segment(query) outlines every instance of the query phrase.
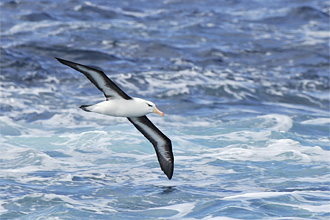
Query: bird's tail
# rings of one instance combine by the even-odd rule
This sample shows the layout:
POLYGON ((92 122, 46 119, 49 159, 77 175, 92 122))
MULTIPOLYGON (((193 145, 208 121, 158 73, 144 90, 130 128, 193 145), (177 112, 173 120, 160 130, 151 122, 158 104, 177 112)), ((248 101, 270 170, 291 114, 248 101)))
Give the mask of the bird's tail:
POLYGON ((91 108, 89 108, 93 105, 81 105, 80 108, 85 111, 90 112, 91 110, 91 108))

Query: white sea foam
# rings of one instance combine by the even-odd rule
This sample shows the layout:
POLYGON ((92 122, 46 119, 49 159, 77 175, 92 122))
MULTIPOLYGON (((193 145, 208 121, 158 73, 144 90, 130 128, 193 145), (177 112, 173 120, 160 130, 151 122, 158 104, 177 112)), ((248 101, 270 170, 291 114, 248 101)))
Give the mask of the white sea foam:
POLYGON ((313 20, 303 26, 302 27, 300 33, 303 33, 303 36, 305 36, 305 38, 302 44, 307 45, 316 45, 321 43, 325 41, 324 40, 329 38, 330 36, 329 32, 325 30, 314 30, 310 28, 320 24, 318 22, 313 20))
POLYGON ((38 206, 43 206, 41 205, 49 203, 54 204, 64 204, 64 206, 71 208, 75 208, 87 210, 96 213, 101 214, 113 212, 118 212, 110 206, 107 205, 107 201, 103 200, 93 200, 93 202, 89 201, 91 200, 85 200, 87 201, 81 200, 73 199, 74 195, 61 195, 49 193, 50 194, 38 193, 30 193, 32 194, 25 195, 21 197, 17 197, 10 200, 5 203, 12 203, 18 206, 26 200, 29 201, 29 200, 36 201, 36 202, 31 204, 34 208, 38 208, 38 206))
POLYGON ((2 150, 2 154, 0 155, 0 159, 6 163, 1 163, 2 168, 0 174, 2 176, 10 176, 25 175, 26 173, 33 172, 41 170, 57 170, 60 166, 57 160, 45 154, 34 149, 28 149, 20 147, 14 147, 4 147, 2 150))
POLYGON ((310 146, 302 146, 299 142, 289 139, 281 139, 277 140, 273 140, 269 141, 263 146, 253 146, 246 144, 237 144, 229 145, 221 149, 208 149, 207 152, 211 152, 209 156, 223 160, 261 161, 281 161, 290 160, 299 162, 303 163, 318 162, 328 162, 330 157, 330 152, 323 149, 317 146, 312 147, 310 146))
POLYGON ((3 204, 6 202, 2 200, 0 200, 0 214, 3 213, 7 212, 8 210, 3 207, 3 204))
MULTIPOLYGON (((240 124, 236 126, 248 128, 243 130, 230 132, 223 131, 219 134, 212 134, 202 137, 197 137, 202 139, 206 139, 210 138, 214 140, 218 140, 222 141, 224 140, 233 142, 237 142, 248 143, 252 141, 267 141, 274 132, 279 132, 283 133, 289 131, 291 128, 293 123, 291 118, 287 116, 283 115, 273 114, 268 115, 260 116, 252 119, 240 120, 240 124)), ((229 125, 224 124, 219 126, 225 127, 229 125)))
POLYGON ((238 195, 230 196, 222 198, 225 200, 238 199, 247 199, 245 200, 259 199, 264 198, 262 199, 268 198, 280 196, 287 195, 291 195, 294 193, 288 192, 256 192, 252 193, 246 193, 238 195))
POLYGON ((291 118, 287 116, 283 115, 273 114, 268 114, 270 115, 259 116, 258 118, 264 119, 265 121, 260 124, 257 125, 257 127, 264 127, 265 129, 273 131, 286 132, 291 129, 293 123, 291 118))
MULTIPOLYGON (((255 87, 253 81, 244 79, 237 76, 234 80, 226 79, 226 76, 230 73, 226 70, 222 72, 213 73, 218 77, 215 80, 213 75, 209 71, 205 71, 198 67, 194 68, 177 71, 161 72, 154 71, 150 72, 143 72, 143 82, 139 82, 149 88, 147 89, 136 89, 137 85, 120 78, 114 80, 124 87, 132 90, 138 92, 139 95, 144 96, 151 94, 157 94, 156 97, 170 97, 190 94, 192 89, 202 87, 211 93, 217 93, 218 90, 222 89, 225 91, 225 95, 229 95, 237 99, 241 100, 249 96, 253 96, 255 92, 255 87)), ((139 81, 138 77, 134 76, 134 80, 139 81)))
POLYGON ((287 196, 291 196, 298 201, 300 201, 299 203, 295 204, 293 202, 289 203, 272 202, 269 204, 291 207, 294 209, 303 209, 310 212, 320 212, 327 213, 330 209, 330 204, 320 204, 310 201, 309 201, 304 198, 305 196, 310 197, 314 197, 319 195, 320 197, 324 197, 322 192, 294 191, 296 192, 263 192, 247 193, 239 195, 229 196, 222 199, 227 200, 242 200, 247 201, 251 200, 264 199, 276 197, 287 196))
POLYGON ((195 208, 196 204, 197 203, 182 203, 184 204, 179 204, 166 206, 155 208, 150 208, 150 210, 163 210, 165 209, 170 210, 174 210, 178 212, 176 215, 170 217, 169 219, 180 219, 187 215, 189 213, 195 208))
MULTIPOLYGON (((124 10, 121 8, 117 8, 105 6, 104 5, 94 4, 92 2, 86 1, 84 3, 85 5, 100 9, 111 12, 112 11, 114 11, 120 14, 137 17, 140 18, 144 18, 149 16, 153 16, 161 13, 165 11, 164 9, 154 10, 149 10, 145 9, 145 10, 140 12, 138 11, 132 11, 124 10)), ((73 9, 77 11, 81 9, 82 7, 80 4, 73 9)))
POLYGON ((312 119, 301 122, 301 124, 314 125, 319 125, 330 124, 330 118, 314 118, 316 119, 312 119))

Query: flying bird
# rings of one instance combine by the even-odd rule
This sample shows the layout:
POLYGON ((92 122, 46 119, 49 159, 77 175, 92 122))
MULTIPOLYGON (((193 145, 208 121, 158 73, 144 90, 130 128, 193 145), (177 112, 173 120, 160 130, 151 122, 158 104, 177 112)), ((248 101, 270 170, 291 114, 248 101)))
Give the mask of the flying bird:
POLYGON ((157 108, 153 102, 148 101, 138 98, 130 97, 123 91, 112 81, 107 77, 103 71, 84 65, 58 58, 56 58, 59 62, 72 68, 84 74, 104 95, 106 99, 105 101, 91 105, 81 105, 80 108, 88 112, 93 112, 116 117, 126 117, 153 145, 161 168, 168 178, 171 179, 173 174, 174 164, 174 158, 173 156, 171 140, 166 136, 145 116, 150 113, 155 113, 164 117, 164 113, 157 109, 157 108))

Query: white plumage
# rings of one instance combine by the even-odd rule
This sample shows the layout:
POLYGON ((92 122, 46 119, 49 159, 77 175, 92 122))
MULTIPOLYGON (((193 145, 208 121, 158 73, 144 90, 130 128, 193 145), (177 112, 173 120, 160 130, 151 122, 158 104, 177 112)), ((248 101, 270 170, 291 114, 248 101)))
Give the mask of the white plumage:
MULTIPOLYGON (((155 106, 155 104, 149 101, 144 100, 139 98, 133 98, 128 100, 122 99, 110 99, 96 104, 94 105, 84 106, 80 107, 85 110, 111 116, 120 117, 140 117, 145 115, 151 113, 159 111, 155 106)), ((161 111, 159 114, 161 115, 161 111)))

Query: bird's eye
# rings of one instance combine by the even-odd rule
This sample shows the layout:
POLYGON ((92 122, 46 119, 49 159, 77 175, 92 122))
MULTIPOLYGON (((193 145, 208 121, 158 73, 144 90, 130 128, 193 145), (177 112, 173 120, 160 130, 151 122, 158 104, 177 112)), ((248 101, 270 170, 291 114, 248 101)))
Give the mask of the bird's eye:
POLYGON ((151 104, 147 103, 147 104, 149 107, 153 107, 151 104))

